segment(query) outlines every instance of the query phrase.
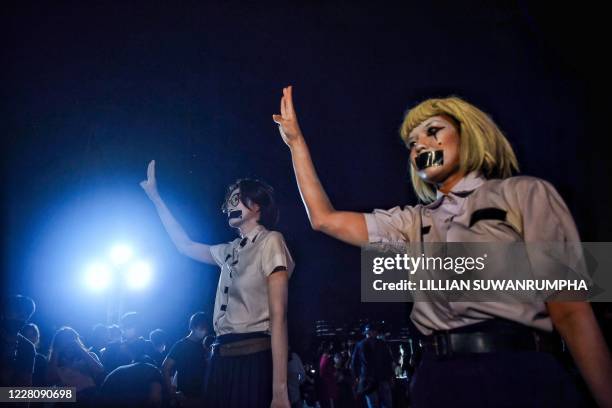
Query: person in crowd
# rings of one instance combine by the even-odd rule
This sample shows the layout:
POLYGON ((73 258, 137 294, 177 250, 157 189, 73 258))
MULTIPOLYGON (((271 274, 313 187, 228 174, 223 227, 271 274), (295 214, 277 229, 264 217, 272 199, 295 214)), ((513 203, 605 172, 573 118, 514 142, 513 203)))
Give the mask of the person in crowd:
POLYGON ((140 335, 142 328, 142 323, 140 314, 136 312, 127 312, 120 318, 120 327, 122 335, 122 342, 112 342, 102 351, 102 361, 107 374, 119 366, 131 364, 136 361, 144 361, 145 357, 148 362, 155 364, 155 360, 150 356, 156 354, 152 344, 146 342, 144 338, 140 335))
POLYGON ((46 385, 46 381, 48 360, 47 356, 39 353, 40 341, 40 332, 38 326, 33 323, 26 323, 21 330, 21 334, 31 342, 34 344, 36 351, 35 362, 32 380, 32 386, 38 387, 42 387, 46 385))
POLYGON ((202 312, 196 312, 189 318, 189 334, 175 343, 171 348, 162 365, 162 371, 167 389, 171 391, 171 396, 180 393, 178 397, 182 404, 188 406, 194 406, 202 403, 205 376, 209 354, 203 343, 203 339, 212 331, 209 316, 202 312), (172 379, 176 375, 176 386, 172 386, 172 379))
POLYGON ((155 361, 157 367, 161 368, 164 359, 166 355, 166 351, 168 339, 167 334, 161 329, 156 329, 151 331, 149 335, 149 339, 147 341, 147 347, 151 353, 150 357, 155 361))
POLYGON ((294 269, 294 264, 282 234, 272 230, 278 219, 278 212, 271 187, 259 180, 249 179, 238 180, 228 187, 222 208, 227 217, 229 225, 239 233, 239 237, 229 243, 210 245, 193 241, 172 215, 159 195, 155 174, 155 162, 151 160, 147 172, 147 180, 141 182, 141 186, 153 203, 168 234, 180 252, 198 261, 219 266, 221 270, 214 307, 213 324, 217 336, 206 379, 205 394, 209 406, 218 407, 289 407, 287 388, 287 313, 288 281, 294 269))
POLYGON ((302 400, 300 386, 305 380, 306 375, 305 370, 299 355, 290 349, 289 350, 289 357, 287 373, 288 390, 289 400, 292 408, 301 408, 302 404, 302 400))
POLYGON ((104 368, 95 353, 88 351, 77 332, 73 328, 64 326, 57 330, 53 338, 51 346, 47 374, 47 382, 53 385, 76 388, 76 398, 79 407, 93 407, 97 397, 97 384, 103 378, 104 368))
POLYGON ((118 367, 108 374, 103 383, 100 391, 99 406, 103 407, 124 408, 161 408, 168 405, 168 394, 165 388, 162 375, 159 369, 152 364, 142 361, 138 361, 131 364, 118 367))
POLYGON ((334 407, 338 398, 338 386, 336 380, 336 371, 333 358, 334 348, 333 342, 329 341, 325 341, 322 345, 322 352, 319 361, 319 401, 322 408, 334 407))
POLYGON ((2 299, 2 306, 0 318, 0 386, 32 386, 36 352, 34 344, 19 333, 20 329, 25 325, 32 316, 36 308, 34 301, 30 297, 19 295, 11 295, 2 299))
MULTIPOLYGON (((422 203, 365 213, 335 210, 318 177, 305 139, 300 129, 293 104, 292 87, 286 87, 281 98, 281 113, 273 116, 283 140, 290 149, 297 183, 312 227, 346 243, 362 247, 371 243, 446 243, 450 242, 579 243, 580 239, 573 219, 562 198, 551 184, 535 177, 517 176, 518 162, 510 144, 495 122, 486 113, 458 97, 427 99, 408 111, 400 128, 400 135, 408 150, 412 186, 422 203)), ((561 341, 553 334, 553 328, 561 335, 597 403, 602 406, 612 406, 612 359, 590 304, 586 302, 548 301, 526 302, 462 302, 442 301, 432 293, 425 301, 415 302, 411 312, 411 319, 423 335, 423 357, 412 382, 412 401, 415 406, 476 406, 495 403, 510 406, 574 406, 586 403, 576 384, 558 358, 561 341), (449 347, 438 346, 450 336, 449 347), (439 392, 439 384, 444 384, 445 392, 439 392)))
POLYGON ((337 401, 334 406, 336 408, 351 408, 355 406, 355 400, 353 394, 353 376, 349 366, 350 366, 350 361, 346 342, 342 342, 342 349, 334 354, 334 367, 336 371, 336 382, 338 390, 338 396, 337 401))
POLYGON ((379 325, 371 323, 366 325, 364 332, 366 337, 356 345, 351 364, 354 377, 358 380, 357 393, 364 396, 369 408, 393 408, 391 385, 393 377, 393 358, 390 350, 385 341, 378 338, 380 332, 379 325))
POLYGON ((113 324, 109 326, 108 325, 109 338, 108 343, 121 342, 122 338, 121 329, 118 324, 113 324))
POLYGON ((90 347, 89 350, 97 355, 100 360, 101 358, 101 352, 110 342, 110 332, 109 327, 102 324, 97 324, 93 326, 89 340, 90 347))

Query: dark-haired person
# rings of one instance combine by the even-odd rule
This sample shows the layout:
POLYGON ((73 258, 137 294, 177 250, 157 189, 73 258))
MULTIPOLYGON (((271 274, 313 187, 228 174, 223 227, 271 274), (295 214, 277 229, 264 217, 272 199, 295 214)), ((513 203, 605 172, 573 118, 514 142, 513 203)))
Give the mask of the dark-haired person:
MULTIPOLYGON (((423 203, 367 213, 339 211, 333 207, 319 180, 293 106, 292 88, 283 89, 280 115, 273 115, 273 119, 279 126, 282 139, 290 149, 296 178, 312 227, 346 243, 362 247, 370 243, 471 242, 545 243, 556 242, 579 243, 580 239, 572 217, 563 200, 551 184, 535 177, 512 176, 518 169, 517 160, 510 144, 493 120, 478 108, 456 97, 426 100, 410 110, 405 116, 400 133, 407 147, 413 188, 423 203)), ((583 401, 574 382, 552 350, 560 347, 560 343, 551 332, 556 329, 567 345, 584 379, 599 405, 612 408, 612 359, 590 305, 586 302, 454 302, 432 298, 413 304, 411 319, 424 336, 424 354, 412 382, 413 406, 575 406, 583 401), (447 347, 438 346, 446 339, 447 347)))
POLYGON ((203 342, 205 337, 212 331, 211 327, 210 318, 203 312, 197 312, 192 315, 189 320, 189 334, 185 337, 177 341, 171 348, 162 365, 162 371, 167 388, 174 395, 175 392, 180 392, 187 399, 195 402, 202 398, 205 376, 208 359, 208 352, 203 342), (172 377, 176 374, 176 388, 172 384, 172 377))
POLYGON ((167 347, 168 339, 166 332, 159 328, 150 332, 148 341, 146 339, 147 347, 149 350, 150 356, 155 362, 157 367, 161 368, 164 360, 166 356, 166 351, 167 347))
POLYGON ((213 326, 217 335, 208 369, 205 390, 205 398, 209 407, 289 407, 287 388, 287 303, 288 281, 294 268, 294 264, 282 234, 272 230, 279 215, 270 186, 258 180, 242 179, 228 187, 222 210, 227 216, 229 225, 239 233, 239 237, 228 243, 213 246, 192 241, 168 209, 158 193, 155 176, 155 161, 148 165, 147 180, 140 184, 153 203, 168 234, 180 252, 200 262, 217 265, 221 268, 214 309, 213 326))
POLYGON ((392 396, 391 383, 393 375, 393 357, 385 341, 377 338, 378 334, 381 330, 379 324, 371 323, 364 328, 365 339, 358 342, 353 353, 351 367, 354 377, 358 380, 357 389, 357 393, 364 396, 369 408, 393 408, 392 396))
POLYGON ((36 308, 33 300, 27 296, 17 295, 11 295, 2 299, 2 308, 0 311, 0 386, 31 386, 36 353, 34 345, 27 339, 19 333, 20 330, 32 316, 36 308))
POLYGON ((48 357, 38 352, 40 344, 40 332, 38 326, 33 323, 28 323, 21 329, 20 333, 31 342, 35 346, 36 352, 34 369, 32 379, 32 386, 41 387, 46 385, 46 377, 48 362, 48 357))
POLYGON ((62 327, 56 331, 51 344, 47 377, 48 384, 76 388, 77 406, 82 407, 94 406, 97 395, 97 383, 101 381, 105 369, 95 353, 89 351, 82 342, 79 335, 72 327, 62 327))
POLYGON ((102 356, 101 360, 107 373, 109 373, 120 366, 132 364, 137 361, 145 361, 155 365, 157 364, 155 359, 156 351, 152 343, 144 339, 140 334, 142 330, 142 320, 141 315, 137 312, 126 312, 120 319, 121 341, 109 343, 107 347, 102 350, 102 356))

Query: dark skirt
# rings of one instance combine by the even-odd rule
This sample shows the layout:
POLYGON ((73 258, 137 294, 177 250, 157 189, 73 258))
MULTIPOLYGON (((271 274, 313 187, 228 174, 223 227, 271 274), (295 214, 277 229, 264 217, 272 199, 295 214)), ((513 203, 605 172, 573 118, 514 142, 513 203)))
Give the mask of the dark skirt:
POLYGON ((411 396, 412 406, 416 408, 449 406, 460 407, 587 407, 592 405, 580 391, 575 379, 554 355, 545 352, 527 351, 517 351, 458 356, 450 358, 439 358, 426 352, 411 382, 411 396))
POLYGON ((208 366, 205 384, 205 395, 206 407, 222 408, 269 408, 272 398, 272 356, 271 349, 243 356, 222 357, 217 354, 213 354, 208 366))

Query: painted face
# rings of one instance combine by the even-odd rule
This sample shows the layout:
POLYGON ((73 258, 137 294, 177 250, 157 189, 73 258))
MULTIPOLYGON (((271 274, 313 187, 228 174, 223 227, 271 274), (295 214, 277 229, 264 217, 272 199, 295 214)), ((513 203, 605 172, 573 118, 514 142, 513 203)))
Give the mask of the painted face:
POLYGON ((227 201, 226 207, 223 212, 227 214, 228 220, 228 224, 233 228, 238 228, 250 219, 257 218, 258 214, 258 207, 256 204, 252 205, 250 209, 242 202, 239 189, 235 189, 231 194, 227 201))
POLYGON ((411 131, 407 143, 410 153, 410 162, 418 172, 419 177, 426 182, 433 184, 441 183, 453 174, 459 170, 460 154, 460 137, 458 128, 453 119, 446 115, 438 115, 426 119, 411 131))

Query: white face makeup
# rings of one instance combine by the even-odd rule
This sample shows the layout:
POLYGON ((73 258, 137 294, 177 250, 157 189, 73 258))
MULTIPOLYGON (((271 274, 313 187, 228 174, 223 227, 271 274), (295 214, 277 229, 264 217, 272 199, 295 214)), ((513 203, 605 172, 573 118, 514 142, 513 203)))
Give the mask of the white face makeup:
POLYGON ((428 118, 411 131, 407 143, 410 153, 410 161, 412 166, 418 170, 418 174, 425 182, 433 184, 439 184, 458 171, 460 158, 460 135, 455 123, 451 118, 445 115, 439 115, 428 118))
POLYGON ((258 211, 257 204, 251 205, 251 210, 242 202, 239 189, 235 189, 231 194, 227 201, 227 205, 225 211, 228 217, 228 224, 233 228, 238 228, 248 221, 257 217, 258 211))

